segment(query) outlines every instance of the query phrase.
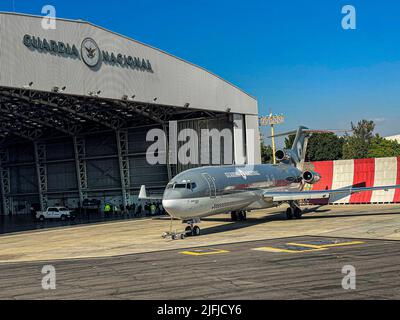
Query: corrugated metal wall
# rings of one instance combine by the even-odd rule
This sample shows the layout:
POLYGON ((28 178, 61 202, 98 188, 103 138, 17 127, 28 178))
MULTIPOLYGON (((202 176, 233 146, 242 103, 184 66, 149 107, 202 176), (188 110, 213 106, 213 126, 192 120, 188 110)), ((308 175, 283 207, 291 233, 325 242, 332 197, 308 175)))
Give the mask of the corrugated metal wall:
MULTIPOLYGON (((190 129, 194 130, 197 134, 199 141, 201 138, 201 130, 206 129, 210 130, 215 129, 219 130, 220 132, 224 129, 229 129, 232 133, 233 127, 232 120, 230 120, 230 116, 228 115, 212 119, 195 120, 181 121, 178 124, 178 132, 184 131, 182 132, 186 134, 185 130, 190 129)), ((176 174, 185 170, 196 167, 200 165, 212 165, 212 150, 213 142, 211 138, 209 140, 209 147, 207 151, 204 147, 206 145, 198 142, 195 153, 195 157, 200 161, 202 156, 206 158, 208 153, 209 164, 203 164, 199 163, 199 165, 193 164, 186 164, 188 165, 181 164, 178 160, 178 163, 173 170, 173 174, 176 174)), ((225 145, 221 141, 221 147, 219 155, 219 164, 224 164, 225 155, 223 146, 225 145)), ((178 150, 187 142, 178 141, 178 150)), ((233 154, 230 154, 231 158, 233 159, 233 154)), ((231 146, 231 150, 233 151, 233 146, 231 146)), ((191 146, 195 147, 194 145, 191 146)))
POLYGON ((0 13, 0 85, 8 87, 20 87, 32 81, 36 90, 50 91, 54 86, 66 86, 66 93, 80 95, 88 95, 88 92, 100 90, 103 98, 121 99, 123 95, 135 95, 135 101, 140 101, 146 103, 157 97, 157 103, 164 105, 183 106, 189 102, 191 108, 210 110, 225 112, 228 106, 233 112, 257 115, 258 111, 257 100, 226 81, 203 69, 159 50, 83 21, 57 20, 57 28, 53 30, 46 30, 41 27, 42 17, 37 17, 11 13, 0 13), (153 72, 147 72, 100 62, 99 67, 93 69, 86 66, 81 57, 70 58, 58 54, 41 52, 27 48, 22 41, 25 34, 49 40, 61 41, 77 47, 80 53, 82 41, 88 37, 92 38, 102 51, 145 59, 151 63, 153 72))

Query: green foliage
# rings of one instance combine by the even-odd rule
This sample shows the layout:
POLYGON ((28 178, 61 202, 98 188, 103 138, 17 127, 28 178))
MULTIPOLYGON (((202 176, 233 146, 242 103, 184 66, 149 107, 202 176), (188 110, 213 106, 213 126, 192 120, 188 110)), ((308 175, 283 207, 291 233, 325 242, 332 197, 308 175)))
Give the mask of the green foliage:
POLYGON ((284 142, 285 144, 285 149, 291 149, 293 145, 295 137, 295 135, 288 135, 290 136, 286 137, 284 142))
POLYGON ((368 120, 362 119, 364 120, 359 121, 357 125, 354 125, 351 121, 351 125, 353 132, 353 136, 354 136, 365 141, 365 142, 369 144, 370 143, 372 138, 373 138, 373 132, 375 128, 375 124, 372 120, 368 120))
POLYGON ((313 161, 336 160, 342 158, 342 154, 344 139, 339 137, 332 133, 323 133, 319 134, 313 134, 309 139, 306 156, 306 161, 313 161))
POLYGON ((261 139, 261 159, 262 163, 272 163, 272 147, 269 145, 265 145, 265 143, 263 139, 261 139))
POLYGON ((373 121, 365 120, 366 119, 359 121, 357 125, 351 124, 353 132, 353 136, 345 136, 345 141, 343 147, 343 159, 354 159, 367 158, 368 156, 372 138, 373 138, 373 132, 375 125, 373 121))
POLYGON ((400 145, 397 141, 393 141, 382 138, 378 134, 371 139, 371 144, 368 153, 368 157, 374 158, 385 157, 393 157, 400 156, 400 145))
POLYGON ((366 142, 353 136, 345 136, 345 141, 343 145, 343 159, 354 159, 367 158, 368 154, 369 146, 366 142))
MULTIPOLYGON (((373 121, 364 119, 355 124, 351 122, 352 134, 339 137, 332 133, 328 133, 312 134, 308 143, 306 157, 306 161, 320 161, 329 160, 352 159, 383 157, 391 157, 400 156, 400 143, 384 139, 378 135, 374 136, 373 132, 376 126, 373 121)), ((272 163, 272 148, 264 144, 263 140, 261 144, 262 160, 263 163, 272 163)), ((290 135, 284 140, 285 149, 291 149, 296 135, 290 135)))

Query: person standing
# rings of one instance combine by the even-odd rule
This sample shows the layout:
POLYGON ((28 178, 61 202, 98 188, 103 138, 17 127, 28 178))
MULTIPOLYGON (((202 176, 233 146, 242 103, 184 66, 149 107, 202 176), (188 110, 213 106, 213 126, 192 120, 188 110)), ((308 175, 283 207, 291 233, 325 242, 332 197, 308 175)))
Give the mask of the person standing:
POLYGON ((156 207, 155 203, 151 203, 150 208, 150 213, 152 216, 155 215, 156 211, 156 207))

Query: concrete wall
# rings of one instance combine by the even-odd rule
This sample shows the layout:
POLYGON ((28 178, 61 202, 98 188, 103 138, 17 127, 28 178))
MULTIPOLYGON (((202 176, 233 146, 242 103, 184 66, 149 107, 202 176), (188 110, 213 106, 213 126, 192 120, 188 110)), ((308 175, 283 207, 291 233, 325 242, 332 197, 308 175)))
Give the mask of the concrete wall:
MULTIPOLYGON (((366 187, 390 185, 400 184, 400 158, 392 157, 380 158, 362 159, 312 162, 307 164, 307 168, 315 171, 321 174, 322 178, 318 183, 308 187, 308 189, 315 190, 335 189, 354 186, 361 187, 366 187)), ((385 191, 368 191, 350 195, 338 195, 332 196, 329 200, 319 200, 313 201, 313 203, 326 204, 326 203, 337 204, 351 204, 374 203, 400 203, 400 189, 385 191)))

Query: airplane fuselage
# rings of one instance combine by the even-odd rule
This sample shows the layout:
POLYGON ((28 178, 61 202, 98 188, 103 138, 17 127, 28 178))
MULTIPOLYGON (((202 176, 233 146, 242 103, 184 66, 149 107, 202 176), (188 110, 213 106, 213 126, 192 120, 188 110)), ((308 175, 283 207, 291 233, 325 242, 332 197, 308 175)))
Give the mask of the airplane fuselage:
POLYGON ((303 187, 302 172, 293 166, 281 163, 277 165, 264 164, 256 165, 238 165, 201 167, 185 171, 179 174, 168 183, 163 196, 163 206, 172 217, 186 220, 204 217, 217 214, 243 210, 248 211, 276 206, 276 203, 264 199, 262 195, 265 190, 276 191, 300 191, 303 187))

